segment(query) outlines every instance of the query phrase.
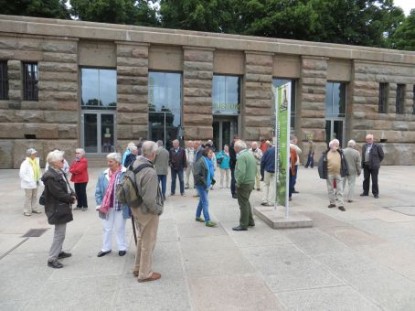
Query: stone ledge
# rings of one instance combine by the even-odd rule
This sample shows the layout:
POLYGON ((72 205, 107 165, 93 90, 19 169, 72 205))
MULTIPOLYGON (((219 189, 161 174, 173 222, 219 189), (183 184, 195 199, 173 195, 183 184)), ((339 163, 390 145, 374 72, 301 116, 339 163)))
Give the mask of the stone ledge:
POLYGON ((285 207, 277 207, 276 211, 273 207, 258 206, 260 207, 254 207, 253 211, 255 215, 261 219, 273 229, 282 229, 303 228, 312 227, 313 223, 312 219, 308 217, 298 213, 290 211, 290 215, 287 219, 285 216, 285 207))

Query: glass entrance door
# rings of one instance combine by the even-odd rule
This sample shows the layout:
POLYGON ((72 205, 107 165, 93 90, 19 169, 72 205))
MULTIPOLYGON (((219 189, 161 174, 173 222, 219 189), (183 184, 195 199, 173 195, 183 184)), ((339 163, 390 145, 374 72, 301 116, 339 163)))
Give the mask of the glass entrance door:
POLYGON ((331 140, 336 139, 338 139, 341 147, 344 147, 344 120, 342 119, 326 119, 326 139, 327 145, 331 140))
POLYGON ((217 151, 221 151, 226 143, 229 145, 234 135, 237 131, 237 123, 236 118, 223 118, 225 119, 218 118, 214 118, 213 123, 213 141, 217 151))
POLYGON ((115 151, 115 113, 110 112, 106 111, 86 111, 82 113, 82 146, 86 153, 95 153, 97 154, 113 152, 115 151))

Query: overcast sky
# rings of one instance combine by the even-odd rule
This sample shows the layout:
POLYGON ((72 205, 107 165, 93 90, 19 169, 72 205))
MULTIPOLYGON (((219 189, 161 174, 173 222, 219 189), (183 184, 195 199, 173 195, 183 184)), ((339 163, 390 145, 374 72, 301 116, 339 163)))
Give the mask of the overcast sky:
POLYGON ((415 8, 415 1, 413 0, 394 0, 395 7, 396 6, 401 7, 404 11, 405 15, 409 15, 411 9, 415 8))

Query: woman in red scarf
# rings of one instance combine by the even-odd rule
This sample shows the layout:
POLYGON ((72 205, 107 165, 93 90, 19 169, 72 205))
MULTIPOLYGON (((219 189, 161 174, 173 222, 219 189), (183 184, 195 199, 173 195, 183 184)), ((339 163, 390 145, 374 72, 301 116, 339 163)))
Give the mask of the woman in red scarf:
POLYGON ((112 231, 115 226, 119 253, 118 251, 119 256, 124 256, 127 251, 127 244, 125 236, 125 227, 126 219, 130 217, 130 212, 128 206, 118 202, 115 192, 117 184, 119 184, 125 171, 121 164, 121 155, 117 153, 111 153, 107 155, 107 160, 108 168, 100 176, 97 183, 95 195, 97 207, 96 208, 99 212, 99 216, 102 220, 103 224, 103 245, 101 250, 97 256, 101 257, 111 253, 112 231))

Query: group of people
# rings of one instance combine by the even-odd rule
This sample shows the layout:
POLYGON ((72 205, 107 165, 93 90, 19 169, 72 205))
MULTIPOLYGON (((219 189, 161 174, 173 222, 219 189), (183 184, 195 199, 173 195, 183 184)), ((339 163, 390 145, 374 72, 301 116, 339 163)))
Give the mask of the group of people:
POLYGON ((349 190, 346 198, 349 203, 353 202, 356 177, 360 176, 362 168, 364 173, 363 187, 363 191, 359 196, 369 196, 370 182, 372 182, 372 193, 375 199, 379 198, 378 175, 380 164, 385 156, 381 145, 374 143, 374 135, 369 133, 366 137, 366 142, 362 148, 362 157, 357 149, 355 140, 350 140, 344 150, 340 149, 340 142, 336 139, 330 141, 328 150, 324 152, 319 161, 319 174, 321 178, 326 179, 329 201, 328 208, 333 208, 338 207, 338 210, 345 211, 343 194, 346 184, 348 184, 349 190))

